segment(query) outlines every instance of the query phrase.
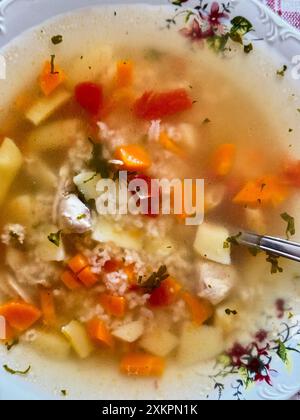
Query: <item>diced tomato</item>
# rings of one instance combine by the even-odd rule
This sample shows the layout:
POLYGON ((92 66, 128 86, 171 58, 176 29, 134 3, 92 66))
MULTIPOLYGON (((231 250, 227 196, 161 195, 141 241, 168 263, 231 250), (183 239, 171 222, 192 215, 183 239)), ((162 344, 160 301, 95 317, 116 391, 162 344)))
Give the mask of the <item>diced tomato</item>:
POLYGON ((156 288, 151 294, 150 298, 149 299, 149 304, 152 306, 157 307, 164 306, 168 306, 175 302, 175 301, 178 296, 178 294, 182 287, 181 286, 178 282, 170 277, 169 277, 161 283, 160 287, 156 288))
POLYGON ((286 163, 284 169, 284 173, 285 181, 286 181, 288 185, 295 187, 300 187, 300 159, 296 161, 286 163))
POLYGON ((78 84, 75 89, 75 97, 80 106, 84 109, 90 114, 94 116, 98 114, 101 110, 103 106, 103 90, 101 85, 95 83, 89 82, 83 82, 85 83, 78 84))
POLYGON ((104 264, 104 270, 106 273, 110 273, 115 272, 119 270, 121 265, 119 261, 113 259, 108 261, 104 264))
POLYGON ((162 92, 157 92, 149 91, 144 93, 142 97, 137 100, 134 105, 134 112, 137 117, 143 119, 149 120, 153 120, 158 119, 176 114, 187 110, 191 108, 193 103, 191 99, 185 89, 178 89, 170 91, 162 92))
POLYGON ((159 216, 159 214, 156 214, 152 208, 151 204, 152 200, 157 200, 158 205, 159 203, 160 193, 159 188, 153 188, 153 182, 155 182, 149 176, 141 174, 137 175, 135 175, 129 180, 140 180, 144 181, 147 185, 147 189, 134 192, 136 193, 139 198, 137 205, 140 205, 139 200, 141 203, 141 205, 143 209, 143 214, 147 215, 146 216, 154 218, 159 216))

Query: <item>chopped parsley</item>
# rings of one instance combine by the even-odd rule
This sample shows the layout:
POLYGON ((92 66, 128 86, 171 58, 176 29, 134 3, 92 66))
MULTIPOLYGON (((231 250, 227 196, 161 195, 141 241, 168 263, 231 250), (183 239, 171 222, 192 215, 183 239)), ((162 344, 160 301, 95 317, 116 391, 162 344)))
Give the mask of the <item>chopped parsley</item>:
POLYGON ((293 132, 294 130, 291 128, 289 128, 289 133, 293 132))
POLYGON ((58 247, 60 246, 60 242, 61 236, 62 231, 60 229, 58 232, 54 233, 50 233, 48 236, 48 240, 52 243, 58 247))
POLYGON ((90 160, 89 165, 98 173, 100 173, 101 177, 105 179, 109 178, 110 174, 110 170, 108 161, 107 160, 103 158, 103 145, 99 143, 95 143, 90 137, 89 140, 92 144, 93 145, 92 156, 90 160))
POLYGON ((205 118, 202 123, 202 124, 206 124, 211 123, 211 120, 209 118, 205 118))
POLYGON ((22 371, 18 370, 15 370, 11 368, 7 365, 5 365, 7 364, 3 365, 4 370, 9 373, 13 375, 27 375, 31 369, 31 366, 29 366, 26 370, 22 371))
POLYGON ((61 35, 56 35, 52 37, 51 40, 54 45, 57 45, 63 42, 63 36, 61 35))
POLYGON ((251 43, 247 45, 244 45, 244 51, 247 55, 248 54, 252 51, 253 51, 254 48, 252 43, 251 43))
POLYGON ((224 249, 228 249, 230 246, 231 245, 229 244, 238 246, 239 244, 238 239, 242 236, 242 232, 237 233, 239 234, 226 238, 228 239, 224 242, 223 247, 224 249))
POLYGON ((279 259, 280 257, 275 255, 271 253, 266 253, 267 257, 266 261, 270 263, 271 265, 271 274, 281 273, 283 272, 283 268, 279 266, 279 259))
POLYGON ((55 57, 57 57, 53 54, 52 53, 50 62, 51 68, 50 73, 53 74, 59 74, 59 72, 55 71, 55 57))
POLYGON ((286 233, 287 237, 287 239, 290 239, 291 236, 295 235, 295 221, 294 217, 290 216, 289 214, 285 212, 280 215, 283 220, 287 223, 286 233))
POLYGON ((298 112, 300 113, 300 108, 298 108, 297 111, 298 112))
POLYGON ((281 77, 284 77, 286 72, 288 69, 287 65, 285 65, 281 68, 283 69, 277 70, 277 75, 281 77))
POLYGON ((6 342, 5 345, 7 349, 7 351, 9 351, 14 347, 19 344, 19 340, 17 339, 12 340, 14 341, 6 342))
POLYGON ((63 388, 60 392, 63 397, 64 395, 64 397, 68 395, 68 394, 67 390, 64 389, 63 388))
POLYGON ((157 272, 153 272, 147 280, 143 281, 143 277, 139 277, 138 283, 139 281, 140 286, 151 291, 159 287, 163 281, 167 279, 169 275, 167 271, 167 267, 163 264, 158 270, 157 272))
POLYGON ((235 310, 232 310, 228 308, 225 310, 226 315, 233 315, 235 316, 239 313, 235 310))
POLYGON ((85 219, 87 216, 86 214, 80 214, 82 215, 78 215, 76 219, 79 220, 85 219))

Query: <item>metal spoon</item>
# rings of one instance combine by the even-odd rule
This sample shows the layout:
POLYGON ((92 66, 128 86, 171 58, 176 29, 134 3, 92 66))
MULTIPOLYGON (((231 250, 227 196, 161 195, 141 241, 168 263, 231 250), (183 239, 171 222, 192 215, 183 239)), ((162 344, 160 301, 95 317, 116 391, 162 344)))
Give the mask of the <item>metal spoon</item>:
POLYGON ((263 236, 248 232, 243 232, 241 236, 238 238, 238 242, 242 245, 250 247, 254 247, 281 257, 287 258, 292 260, 300 262, 300 243, 290 241, 279 238, 268 236, 263 236))

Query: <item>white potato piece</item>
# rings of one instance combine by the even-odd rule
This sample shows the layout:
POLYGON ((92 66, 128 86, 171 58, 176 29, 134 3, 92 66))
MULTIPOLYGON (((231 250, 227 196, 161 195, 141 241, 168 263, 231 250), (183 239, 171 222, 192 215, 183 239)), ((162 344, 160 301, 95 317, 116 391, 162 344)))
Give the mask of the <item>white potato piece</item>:
POLYGON ((206 326, 197 326, 192 323, 184 323, 178 351, 178 361, 184 365, 190 365, 211 360, 215 358, 225 350, 225 346, 221 329, 216 327, 206 326))
POLYGON ((0 147, 0 178, 1 182, 0 187, 0 206, 2 205, 11 186, 21 167, 23 162, 23 158, 21 153, 19 149, 14 142, 14 141, 9 138, 5 138, 0 147))
POLYGON ((94 226, 92 233, 92 239, 98 242, 105 243, 112 242, 121 248, 127 248, 133 250, 140 251, 143 247, 142 234, 139 230, 126 231, 120 230, 116 224, 112 221, 111 223, 101 217, 99 217, 94 226))
POLYGON ((91 199, 96 199, 99 195, 99 194, 96 189, 97 184, 101 179, 101 175, 94 172, 82 172, 73 178, 73 182, 77 187, 79 191, 84 197, 86 201, 93 200, 91 199))
POLYGON ((28 138, 28 147, 32 152, 41 153, 45 153, 47 152, 61 150, 68 147, 76 137, 79 129, 80 122, 76 119, 67 119, 65 120, 60 120, 46 124, 33 130, 30 134, 28 138))
POLYGON ((210 301, 213 305, 217 305, 227 298, 234 287, 237 278, 237 274, 235 268, 212 262, 201 262, 198 267, 198 271, 199 277, 197 290, 199 297, 204 298, 210 301))
POLYGON ((170 332, 160 328, 157 328, 153 330, 148 332, 143 336, 139 342, 139 346, 146 351, 156 356, 163 357, 167 356, 177 347, 179 343, 179 339, 175 335, 170 332))
POLYGON ((58 181, 57 177, 54 173, 44 161, 39 158, 41 157, 32 156, 27 159, 27 172, 31 177, 35 185, 36 186, 42 189, 52 189, 57 188, 58 181))
POLYGON ((79 357, 83 359, 87 358, 93 352, 94 348, 85 328, 80 322, 74 320, 67 324, 66 326, 62 327, 62 331, 63 335, 67 338, 70 344, 79 357))
POLYGON ((231 250, 230 243, 228 248, 224 247, 224 244, 230 235, 229 231, 224 227, 210 223, 204 223, 199 226, 194 244, 194 248, 197 253, 204 258, 210 260, 214 261, 221 264, 227 265, 231 265, 231 250))
POLYGON ((59 246, 51 242, 47 237, 51 234, 56 233, 60 230, 56 226, 52 225, 45 225, 38 233, 37 239, 38 243, 36 249, 36 253, 39 258, 44 261, 49 262, 53 261, 58 262, 64 261, 66 257, 66 253, 62 239, 60 236, 59 246))
POLYGON ((267 228, 265 216, 262 210, 263 209, 256 209, 246 208, 245 211, 245 218, 247 225, 247 226, 250 230, 254 232, 262 235, 266 234, 267 228))
POLYGON ((62 106, 71 98, 72 94, 68 91, 64 89, 61 89, 56 91, 51 95, 47 97, 43 97, 36 102, 26 113, 25 115, 27 119, 37 126, 41 124, 45 120, 52 114, 62 106))
POLYGON ((36 337, 32 344, 36 350, 49 357, 60 359, 67 359, 70 353, 71 348, 69 343, 66 339, 62 334, 48 331, 38 330, 36 333, 36 337))
POLYGON ((138 320, 139 321, 134 321, 123 325, 119 327, 112 331, 113 336, 114 336, 126 342, 132 343, 138 340, 142 335, 144 331, 144 325, 142 321, 138 320))
POLYGON ((72 59, 72 65, 69 69, 68 73, 68 77, 66 81, 66 86, 73 90, 78 83, 85 82, 86 80, 93 81, 97 81, 101 76, 101 81, 104 82, 103 78, 109 77, 110 73, 111 64, 113 57, 113 49, 109 46, 105 46, 94 45, 93 47, 89 47, 85 50, 83 54, 72 59))
POLYGON ((34 209, 34 205, 32 197, 28 194, 23 194, 17 196, 13 198, 8 202, 6 212, 5 214, 9 219, 11 223, 18 223, 27 227, 31 225, 33 216, 34 209))

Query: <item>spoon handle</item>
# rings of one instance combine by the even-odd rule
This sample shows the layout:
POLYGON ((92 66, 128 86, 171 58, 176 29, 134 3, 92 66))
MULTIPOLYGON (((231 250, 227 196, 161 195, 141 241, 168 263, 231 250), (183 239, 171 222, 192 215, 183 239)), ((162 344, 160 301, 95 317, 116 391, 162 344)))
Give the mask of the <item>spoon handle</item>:
POLYGON ((290 259, 296 261, 300 262, 300 243, 293 242, 279 238, 268 236, 263 236, 248 232, 244 232, 240 238, 239 237, 239 242, 243 245, 257 248, 275 255, 290 259))

